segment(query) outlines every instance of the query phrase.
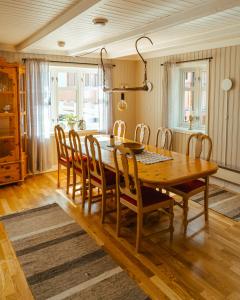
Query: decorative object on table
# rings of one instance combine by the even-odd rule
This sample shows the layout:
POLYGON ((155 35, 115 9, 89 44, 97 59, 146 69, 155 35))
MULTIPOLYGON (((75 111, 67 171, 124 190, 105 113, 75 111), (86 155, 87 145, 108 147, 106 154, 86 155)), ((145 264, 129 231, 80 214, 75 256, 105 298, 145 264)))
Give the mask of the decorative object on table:
POLYGON ((142 153, 144 149, 144 145, 139 143, 133 142, 125 142, 121 144, 126 148, 129 148, 130 149, 136 154, 142 153))
POLYGON ((143 300, 148 299, 147 295, 142 291, 131 277, 113 260, 111 256, 90 237, 84 229, 71 218, 67 214, 57 203, 48 205, 1 217, 0 219, 3 223, 17 257, 21 265, 34 298, 35 299, 117 299, 131 300, 134 299, 143 300))
POLYGON ((142 39, 147 39, 153 46, 153 44, 152 40, 148 37, 147 36, 143 36, 139 38, 138 38, 135 43, 135 47, 136 51, 140 57, 144 65, 144 76, 143 85, 138 87, 130 87, 126 86, 118 88, 107 88, 105 84, 106 83, 105 76, 105 70, 103 60, 102 54, 103 56, 103 52, 104 50, 107 55, 107 51, 106 48, 102 48, 100 52, 101 66, 102 66, 103 74, 103 91, 106 92, 118 92, 137 91, 148 91, 148 92, 152 91, 153 86, 152 83, 147 80, 147 61, 145 60, 144 59, 138 49, 138 42, 142 39))
POLYGON ((77 120, 78 125, 78 129, 81 130, 85 130, 86 128, 86 121, 82 119, 81 118, 78 122, 77 120))
POLYGON ((127 108, 127 102, 125 101, 125 97, 124 93, 121 93, 121 98, 118 104, 118 110, 121 111, 125 111, 127 108))
POLYGON ((115 138, 113 134, 111 134, 110 137, 110 141, 109 145, 112 147, 116 146, 115 145, 115 138))
POLYGON ((6 105, 2 108, 3 112, 8 113, 11 111, 11 106, 12 105, 8 104, 6 105))

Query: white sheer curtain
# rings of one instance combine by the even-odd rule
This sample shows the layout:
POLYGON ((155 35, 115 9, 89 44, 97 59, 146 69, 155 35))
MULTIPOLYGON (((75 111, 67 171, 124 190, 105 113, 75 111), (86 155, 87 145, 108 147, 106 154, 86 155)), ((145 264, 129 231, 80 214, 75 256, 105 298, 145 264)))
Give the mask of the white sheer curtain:
POLYGON ((47 62, 38 60, 27 60, 26 63, 27 91, 27 104, 28 126, 28 136, 29 140, 28 145, 29 171, 33 173, 46 171, 52 167, 50 157, 51 150, 50 145, 50 106, 49 69, 49 65, 47 62))
MULTIPOLYGON (((113 122, 113 114, 112 97, 112 93, 109 93, 103 92, 103 73, 102 68, 99 67, 98 71, 99 77, 98 75, 99 81, 99 117, 100 123, 99 121, 100 127, 100 132, 109 134, 112 132, 113 122)), ((105 73, 106 87, 112 88, 112 67, 110 66, 106 66, 105 64, 105 73)))
POLYGON ((174 97, 173 88, 174 90, 176 82, 173 77, 174 69, 175 71, 176 64, 171 62, 165 62, 163 65, 162 75, 161 86, 161 93, 162 113, 162 126, 165 127, 171 127, 172 121, 172 111, 173 107, 172 105, 172 101, 174 97))

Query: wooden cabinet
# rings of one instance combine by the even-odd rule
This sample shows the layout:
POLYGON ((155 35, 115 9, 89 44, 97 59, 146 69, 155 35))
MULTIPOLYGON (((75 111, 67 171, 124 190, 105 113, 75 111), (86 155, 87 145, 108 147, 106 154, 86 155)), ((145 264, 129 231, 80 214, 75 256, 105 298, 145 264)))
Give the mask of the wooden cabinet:
POLYGON ((18 64, 10 64, 0 59, 0 185, 15 182, 23 181, 27 173, 27 125, 26 102, 26 94, 25 67, 18 64))

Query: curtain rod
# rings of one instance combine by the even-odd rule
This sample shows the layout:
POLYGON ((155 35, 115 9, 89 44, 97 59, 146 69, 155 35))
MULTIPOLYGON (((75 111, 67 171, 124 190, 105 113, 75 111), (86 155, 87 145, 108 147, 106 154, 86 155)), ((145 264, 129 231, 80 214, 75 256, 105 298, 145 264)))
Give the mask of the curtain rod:
MULTIPOLYGON (((99 64, 95 63, 78 62, 63 61, 53 60, 52 60, 47 60, 48 62, 53 63, 60 63, 73 64, 88 65, 92 65, 99 66, 99 64)), ((24 62, 29 59, 27 58, 23 58, 22 61, 24 62)), ((114 67, 117 65, 113 64, 109 64, 110 66, 114 67)))
MULTIPOLYGON (((179 61, 175 62, 177 64, 191 62, 197 61, 208 60, 210 61, 214 58, 212 57, 207 57, 205 58, 195 59, 183 61, 179 61)), ((162 63, 161 66, 164 66, 164 63, 162 63)))

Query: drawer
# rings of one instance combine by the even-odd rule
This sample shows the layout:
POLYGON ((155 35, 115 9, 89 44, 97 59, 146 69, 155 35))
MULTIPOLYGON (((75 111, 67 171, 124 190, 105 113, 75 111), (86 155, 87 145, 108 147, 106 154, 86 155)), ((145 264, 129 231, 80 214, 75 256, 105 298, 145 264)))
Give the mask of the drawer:
POLYGON ((18 163, 14 164, 12 164, 2 165, 0 167, 0 185, 5 183, 9 183, 11 182, 20 180, 21 176, 20 175, 20 164, 18 163))

